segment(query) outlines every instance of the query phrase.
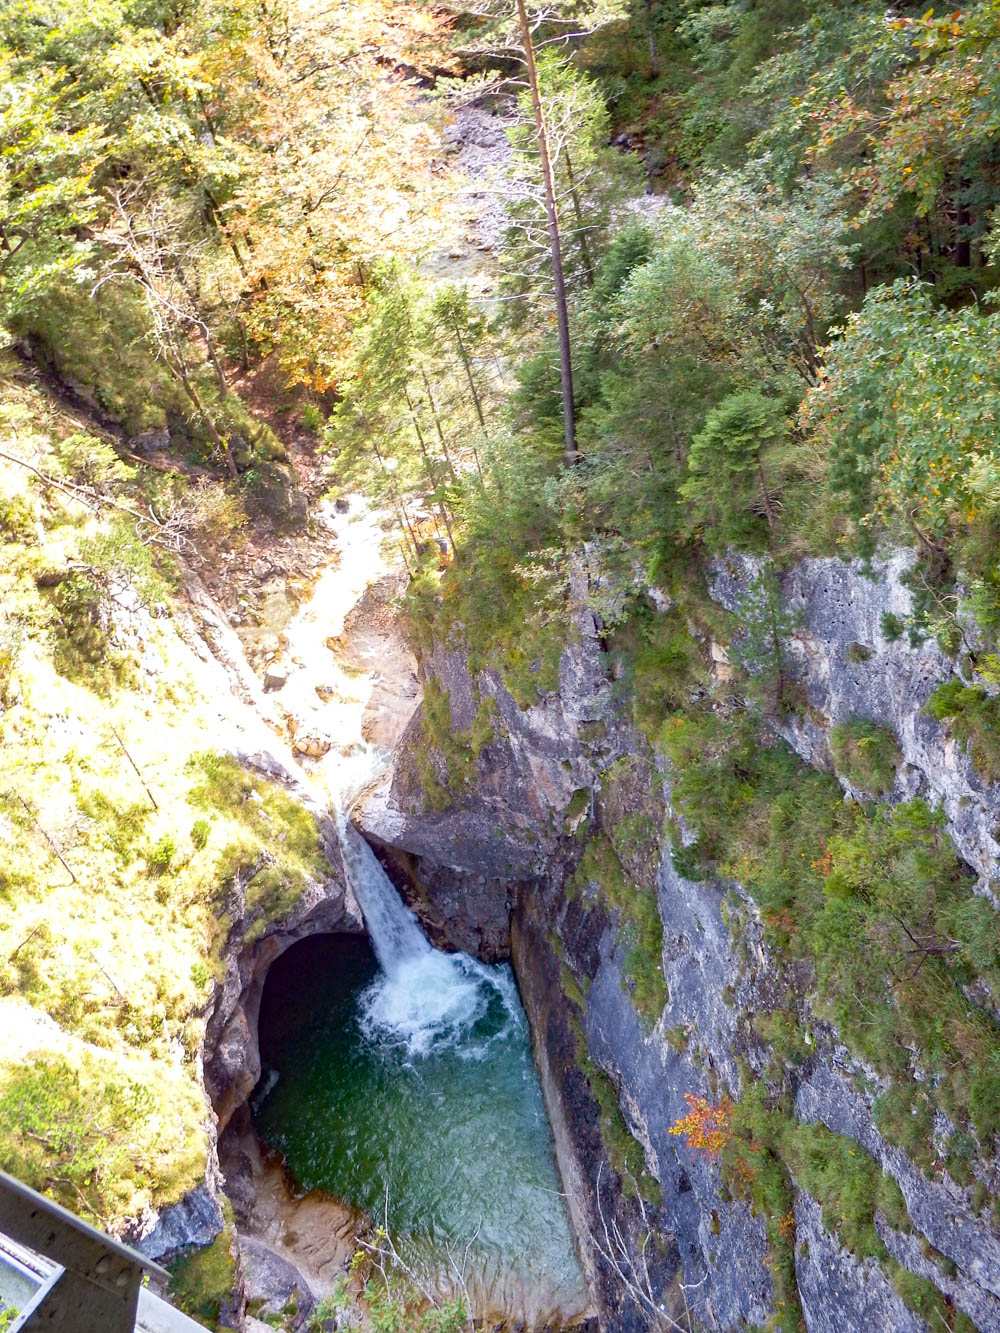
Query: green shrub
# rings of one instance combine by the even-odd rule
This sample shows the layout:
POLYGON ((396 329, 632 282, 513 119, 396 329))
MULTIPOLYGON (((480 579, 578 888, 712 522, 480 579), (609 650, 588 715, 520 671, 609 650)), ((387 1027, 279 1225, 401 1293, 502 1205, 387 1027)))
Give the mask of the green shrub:
POLYGON ((278 784, 250 773, 234 757, 203 751, 188 762, 188 770, 199 778, 188 793, 188 801, 197 808, 220 811, 236 818, 263 841, 270 840, 290 857, 309 865, 319 873, 328 868, 320 844, 319 834, 314 816, 278 784))
POLYGON ((667 622, 649 631, 648 636, 634 657, 632 698, 634 719, 637 727, 653 740, 664 719, 686 701, 692 679, 697 678, 704 670, 696 642, 685 626, 667 622))
POLYGON ((318 406, 311 402, 305 402, 301 409, 301 419, 305 428, 315 433, 320 433, 327 421, 326 416, 318 406))
POLYGON ((885 1248, 875 1227, 875 1212, 882 1212, 890 1225, 909 1229, 910 1223, 902 1193, 894 1179, 887 1175, 863 1147, 852 1139, 832 1132, 821 1124, 797 1124, 788 1130, 785 1139, 787 1156, 798 1183, 822 1206, 825 1225, 838 1235, 845 1247, 860 1257, 884 1258, 885 1248))
POLYGON ((168 1293, 171 1303, 188 1315, 211 1328, 217 1327, 223 1305, 231 1300, 237 1276, 236 1265, 232 1255, 233 1231, 228 1225, 209 1246, 186 1251, 177 1256, 170 1265, 170 1278, 168 1293))
POLYGON ((190 972, 192 981, 199 990, 205 987, 210 979, 211 975, 209 968, 203 962, 199 961, 192 964, 190 972))
POLYGON ((862 719, 851 719, 835 725, 830 732, 830 744, 837 775, 847 778, 854 787, 874 798, 887 794, 894 784, 897 769, 902 760, 902 755, 892 731, 873 722, 862 719))
POLYGON ((33 510, 23 497, 17 495, 7 496, 0 495, 0 533, 4 534, 7 540, 24 543, 33 542, 35 535, 35 522, 33 510))
POLYGON ((890 1261, 886 1266, 892 1273, 894 1287, 907 1306, 923 1318, 929 1328, 946 1330, 950 1333, 976 1333, 976 1324, 964 1313, 955 1309, 951 1302, 945 1298, 932 1281, 914 1274, 890 1261))
POLYGON ((783 1133, 794 1123, 780 1110, 767 1108, 762 1092, 750 1079, 746 1079, 747 1093, 734 1108, 731 1119, 732 1134, 722 1153, 722 1179, 732 1195, 749 1200, 754 1211, 762 1214, 766 1219, 774 1293, 775 1327, 786 1333, 800 1333, 802 1322, 795 1267, 795 1248, 794 1183, 784 1157, 783 1133))
POLYGON ((155 875, 163 875, 169 870, 177 851, 175 839, 168 833, 159 838, 149 850, 146 857, 147 865, 151 873, 155 875))
MULTIPOLYGON (((619 912, 619 936, 626 946, 624 964, 625 978, 634 1006, 649 1028, 660 1019, 668 998, 662 963, 663 929, 654 883, 647 885, 628 879, 612 841, 599 834, 587 840, 583 856, 569 884, 569 893, 576 893, 589 884, 596 887, 605 906, 619 912)), ((634 834, 626 830, 626 839, 634 834)), ((640 822, 645 816, 635 816, 640 822)))
POLYGON ((287 915, 310 879, 320 880, 330 872, 313 814, 275 783, 252 774, 230 756, 205 751, 191 757, 186 768, 197 777, 187 796, 193 807, 224 814, 238 823, 243 831, 221 849, 215 862, 216 902, 221 904, 238 877, 242 888, 244 914, 254 925, 247 935, 248 941, 265 928, 267 921, 287 915))
POLYGON ((133 1196, 133 1190, 147 1182, 135 1165, 137 1144, 142 1138, 155 1108, 149 1092, 135 1081, 110 1079, 105 1071, 76 1069, 61 1055, 34 1055, 31 1064, 0 1070, 0 1165, 32 1187, 51 1196, 74 1212, 83 1212, 104 1223, 117 1217, 133 1196))
POLYGON ((497 713, 496 702, 492 695, 481 699, 476 714, 468 728, 457 732, 452 729, 451 708, 448 693, 443 689, 433 675, 425 682, 422 717, 422 737, 413 754, 426 807, 434 811, 444 810, 473 786, 478 773, 478 759, 483 749, 495 739, 494 724, 497 713), (443 782, 438 775, 437 757, 442 763, 445 776, 443 782))
POLYGON ((56 613, 56 637, 53 660, 57 672, 71 680, 78 680, 91 685, 100 692, 106 692, 116 678, 115 661, 111 653, 108 635, 105 628, 100 591, 92 581, 76 573, 62 580, 50 596, 56 613))
POLYGON ((122 462, 111 445, 95 436, 81 432, 75 432, 58 441, 53 448, 53 456, 64 476, 75 485, 88 487, 106 493, 117 485, 135 477, 135 470, 122 462))
POLYGON ((191 828, 190 834, 191 840, 196 849, 203 850, 210 838, 211 834, 211 824, 209 820, 201 818, 194 821, 191 828))
MULTIPOLYGON (((763 744, 756 724, 744 715, 722 716, 707 709, 671 718, 660 735, 675 768, 674 803, 698 835, 693 846, 672 851, 676 869, 691 877, 720 874, 740 882, 759 903, 769 943, 811 962, 817 985, 817 1008, 836 1023, 846 1044, 901 1088, 912 1087, 917 1069, 934 1076, 921 1085, 933 1104, 960 1125, 988 1135, 1000 1111, 1000 1043, 990 1019, 967 996, 968 983, 978 976, 995 990, 1000 989, 1000 952, 991 908, 973 895, 973 881, 957 855, 940 813, 915 800, 891 809, 846 804, 834 779, 806 768, 784 744, 763 744)), ((891 1114, 892 1135, 921 1160, 931 1161, 930 1121, 924 1114, 891 1114)))
POLYGON ((895 643, 901 638, 906 628, 906 623, 902 618, 891 612, 882 612, 880 627, 882 635, 888 643, 895 643))
POLYGON ((11 695, 16 667, 28 636, 28 629, 23 619, 14 616, 0 620, 0 705, 5 706, 11 701, 11 695))
POLYGON ((133 857, 149 816, 150 808, 144 801, 127 804, 116 802, 99 789, 93 789, 87 793, 77 793, 77 805, 80 811, 94 821, 96 836, 101 843, 113 852, 120 863, 127 864, 133 857))
POLYGON ((694 523, 704 528, 704 536, 711 549, 719 550, 730 544, 743 545, 759 543, 778 518, 780 492, 789 473, 794 453, 789 443, 788 414, 784 404, 754 390, 733 392, 708 413, 703 430, 692 439, 688 461, 688 479, 680 486, 680 495, 687 505, 694 523))
POLYGON ((970 761, 979 774, 991 783, 1000 782, 1000 698, 990 695, 980 686, 964 686, 959 679, 953 678, 939 685, 925 706, 925 711, 934 718, 947 722, 950 731, 962 742, 967 745, 970 761))

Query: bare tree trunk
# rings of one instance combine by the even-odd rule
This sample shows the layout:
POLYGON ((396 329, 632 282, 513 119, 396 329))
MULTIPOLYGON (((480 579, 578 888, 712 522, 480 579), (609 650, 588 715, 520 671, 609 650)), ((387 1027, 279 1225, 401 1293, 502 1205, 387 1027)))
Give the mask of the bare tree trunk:
POLYGON ((545 196, 557 318, 564 431, 564 456, 566 465, 571 466, 580 461, 575 438, 575 416, 570 335, 557 206, 547 135, 531 32, 524 0, 517 0, 517 14, 533 105, 545 196))
POLYGON ((563 156, 565 157, 570 194, 577 226, 577 233, 584 266, 584 278, 588 287, 592 287, 594 278, 594 266, 587 239, 586 228, 576 182, 567 146, 563 148, 563 156))
POLYGON ((72 883, 78 884, 77 878, 66 861, 61 851, 53 839, 38 820, 30 806, 16 790, 13 794, 27 815, 33 826, 41 835, 69 876, 72 883))
POLYGON ((368 435, 377 460, 386 479, 392 502, 408 533, 416 562, 419 568, 420 562, 419 543, 409 518, 404 502, 398 492, 395 481, 373 437, 368 435))
POLYGON ((435 424, 436 431, 450 472, 453 479, 457 480, 457 475, 450 456, 444 434, 443 427, 433 396, 429 379, 425 370, 421 367, 421 374, 433 420, 435 424))
POLYGON ((761 496, 766 518, 769 528, 773 528, 774 524, 774 515, 772 506, 766 483, 761 459, 758 455, 757 466, 761 496))
POLYGON ((136 763, 132 755, 125 745, 117 729, 112 725, 111 730, 120 748, 126 757, 144 789, 153 809, 158 811, 159 807, 149 787, 143 774, 136 763))
POLYGON ((220 398, 227 398, 229 391, 228 381, 216 350, 214 340, 208 332, 203 332, 204 339, 210 360, 216 375, 220 398))
POLYGON ((213 440, 225 460, 231 479, 238 480, 239 473, 228 442, 222 437, 194 385, 180 349, 164 350, 164 359, 182 386, 206 425, 213 440))
POLYGON ((646 0, 645 4, 647 35, 650 58, 650 78, 658 78, 660 71, 658 54, 655 35, 655 27, 653 17, 653 5, 652 0, 646 0))
MULTIPOLYGON (((433 488, 437 490, 439 483, 433 470, 430 454, 426 446, 426 442, 408 388, 404 389, 412 423, 415 431, 427 474, 433 488)), ((453 551, 455 547, 454 536, 450 523, 446 507, 442 499, 438 499, 438 508, 453 551)))
MULTIPOLYGON (((473 377, 470 359, 462 338, 457 321, 453 321, 453 327, 460 356, 464 369, 473 403, 480 426, 485 435, 485 420, 480 397, 473 377)), ((473 445, 472 450, 479 476, 482 477, 482 468, 478 452, 473 445)))
POLYGON ((471 396, 480 426, 485 430, 485 421, 480 398, 472 373, 470 359, 461 336, 460 330, 457 322, 453 320, 453 327, 460 356, 465 372, 471 396))
POLYGON ((249 340, 245 324, 238 314, 232 317, 240 339, 240 368, 243 374, 248 373, 250 368, 249 345, 249 340))

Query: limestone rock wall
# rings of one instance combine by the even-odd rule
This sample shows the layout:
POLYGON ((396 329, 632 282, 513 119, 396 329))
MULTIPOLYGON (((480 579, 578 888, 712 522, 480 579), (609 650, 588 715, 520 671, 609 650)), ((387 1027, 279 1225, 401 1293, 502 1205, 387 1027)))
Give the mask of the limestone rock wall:
MULTIPOLYGON (((421 666, 450 696, 454 730, 468 727, 484 694, 496 700, 495 735, 476 758, 476 778, 444 809, 425 810, 418 757, 422 737, 419 713, 401 744, 393 776, 361 810, 360 825, 374 839, 412 854, 448 904, 469 875, 487 878, 515 900, 512 952, 529 1015, 575 1226, 606 1333, 657 1327, 654 1314, 625 1289, 643 1285, 641 1251, 658 1255, 648 1284, 674 1318, 687 1306, 705 1328, 728 1329, 762 1325, 777 1314, 766 1220, 723 1189, 716 1164, 694 1155, 668 1129, 686 1110, 684 1094, 741 1097, 741 1080, 763 1078, 771 1056, 752 1020, 782 1006, 793 989, 811 1048, 794 1088, 794 1115, 848 1137, 898 1181, 914 1228, 904 1235, 876 1216, 878 1231, 895 1262, 930 1283, 980 1330, 1000 1330, 998 1230, 967 1190, 940 1174, 932 1180, 877 1132, 871 1079, 808 1005, 807 987, 767 952, 755 906, 737 885, 689 882, 676 872, 661 830, 654 832, 655 892, 663 934, 664 1009, 652 1024, 636 1010, 629 937, 615 909, 582 895, 571 878, 588 839, 613 837, 622 809, 606 799, 616 762, 639 763, 670 811, 669 773, 657 771, 643 744, 616 710, 602 667, 596 626, 581 613, 556 693, 522 712, 493 671, 470 672, 460 649, 436 650, 421 666), (610 1085, 621 1117, 663 1199, 634 1188, 634 1162, 624 1171, 597 1088, 610 1085), (624 1249, 608 1243, 617 1224, 624 1249)), ((996 859, 1000 793, 981 781, 944 726, 922 715, 923 703, 955 667, 932 641, 917 647, 882 634, 882 614, 907 615, 911 597, 901 578, 912 556, 893 551, 867 576, 858 563, 807 560, 781 578, 782 601, 798 618, 789 658, 809 704, 782 732, 807 763, 830 768, 829 728, 843 718, 865 717, 893 729, 904 754, 892 800, 919 794, 944 807, 960 854, 979 871, 987 895, 996 859)), ((902 1300, 885 1268, 846 1249, 812 1197, 800 1187, 794 1192, 795 1269, 805 1325, 813 1331, 883 1328, 913 1333, 931 1326, 902 1300)), ((721 604, 736 612, 759 567, 741 556, 716 564, 711 593, 721 604)))
MULTIPOLYGON (((873 561, 869 569, 860 561, 846 562, 834 559, 806 559, 779 576, 782 603, 798 624, 787 645, 794 674, 804 687, 809 709, 780 730, 803 759, 817 767, 831 769, 829 729, 848 718, 866 718, 893 730, 904 757, 891 800, 921 796, 946 811, 949 831, 962 857, 981 874, 983 890, 988 892, 1000 855, 1000 786, 988 784, 976 773, 962 746, 949 735, 946 725, 924 714, 923 707, 938 685, 956 673, 956 665, 931 638, 914 647, 905 634, 890 642, 881 627, 885 613, 905 618, 912 609, 912 594, 901 580, 914 563, 914 552, 900 548, 873 561)), ((713 599, 737 615, 761 564, 750 556, 732 556, 714 563, 710 588, 713 599)))
POLYGON ((465 795, 436 810, 429 802, 421 761, 431 764, 442 782, 455 784, 444 757, 426 752, 423 735, 424 707, 416 712, 398 746, 394 764, 381 783, 356 806, 352 818, 361 831, 378 843, 404 850, 432 867, 445 866, 464 875, 470 873, 497 880, 524 878, 546 868, 559 846, 565 811, 576 791, 591 788, 613 743, 608 739, 610 687, 602 666, 599 633, 593 614, 583 605, 566 626, 567 645, 560 661, 560 689, 523 711, 493 669, 469 672, 467 649, 437 645, 421 664, 421 676, 434 682, 449 704, 452 733, 471 728, 485 700, 495 707, 493 739, 478 755, 474 782, 465 795))

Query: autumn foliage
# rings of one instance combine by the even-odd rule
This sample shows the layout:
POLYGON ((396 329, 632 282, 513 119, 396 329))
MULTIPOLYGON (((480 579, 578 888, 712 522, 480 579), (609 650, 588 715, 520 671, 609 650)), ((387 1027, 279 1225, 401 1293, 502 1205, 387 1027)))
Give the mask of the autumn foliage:
POLYGON ((684 1093, 685 1100, 689 1108, 688 1114, 677 1120, 668 1131, 671 1135, 684 1137, 687 1147, 708 1158, 715 1159, 732 1139, 731 1118, 734 1104, 728 1097, 724 1097, 717 1106, 712 1106, 703 1098, 691 1093, 684 1093))

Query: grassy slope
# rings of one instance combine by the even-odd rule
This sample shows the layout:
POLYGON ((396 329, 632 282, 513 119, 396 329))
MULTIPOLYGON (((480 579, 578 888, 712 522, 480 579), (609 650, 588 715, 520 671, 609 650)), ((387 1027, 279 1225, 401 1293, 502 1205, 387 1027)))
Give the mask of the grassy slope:
MULTIPOLYGON (((0 459, 0 833, 6 850, 0 866, 0 1163, 77 1211, 112 1227, 152 1204, 174 1201, 204 1174, 210 1117, 200 1085, 198 1056, 214 978, 228 931, 234 876, 247 885, 246 903, 259 931, 266 916, 286 911, 308 879, 323 876, 324 865, 314 820, 281 791, 211 752, 214 714, 197 688, 190 656, 161 597, 171 576, 166 564, 150 573, 150 609, 135 608, 131 592, 118 588, 95 609, 87 599, 93 573, 79 575, 83 609, 63 595, 77 580, 39 587, 38 573, 94 561, 94 544, 110 533, 110 511, 94 512, 0 459)), ((77 428, 35 386, 8 378, 0 395, 0 449, 59 475, 59 442, 77 428)))

